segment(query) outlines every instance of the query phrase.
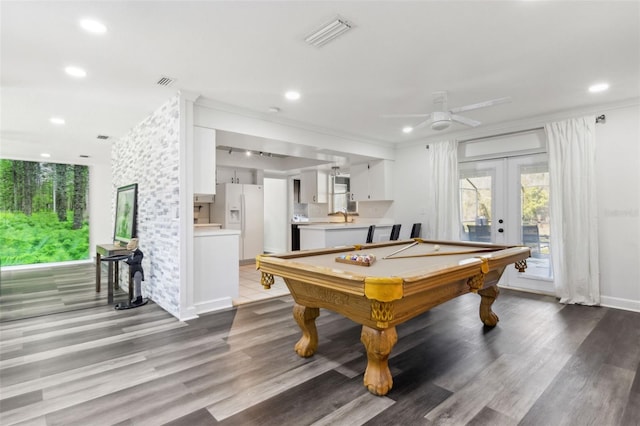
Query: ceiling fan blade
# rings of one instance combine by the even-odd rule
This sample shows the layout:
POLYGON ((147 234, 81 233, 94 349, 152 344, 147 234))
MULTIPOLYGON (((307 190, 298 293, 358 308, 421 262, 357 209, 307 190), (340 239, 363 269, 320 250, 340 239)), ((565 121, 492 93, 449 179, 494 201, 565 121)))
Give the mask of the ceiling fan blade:
POLYGON ((414 126, 413 125, 413 129, 414 131, 422 127, 430 122, 432 118, 430 113, 429 115, 428 113, 427 118, 426 118, 414 126))
POLYGON ((511 97, 502 97, 504 98, 499 98, 478 103, 460 107, 450 109, 449 112, 454 114, 471 110, 488 107, 500 104, 507 103, 511 101, 511 97))
POLYGON ((452 114, 451 116, 451 120, 463 124, 473 127, 478 127, 481 123, 481 122, 467 118, 467 117, 460 116, 458 115, 452 114))
POLYGON ((380 117, 385 118, 403 118, 422 117, 427 117, 431 114, 385 114, 380 117))

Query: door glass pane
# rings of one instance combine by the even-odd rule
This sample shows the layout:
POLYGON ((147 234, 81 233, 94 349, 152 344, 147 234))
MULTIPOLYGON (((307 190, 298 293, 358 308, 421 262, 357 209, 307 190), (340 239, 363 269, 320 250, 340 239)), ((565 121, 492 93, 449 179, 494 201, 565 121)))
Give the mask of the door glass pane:
POLYGON ((521 207, 522 217, 521 216, 522 244, 531 247, 531 258, 527 260, 528 266, 525 274, 546 278, 552 278, 552 272, 550 262, 550 253, 549 236, 550 232, 549 221, 549 173, 546 165, 520 166, 521 207))
POLYGON ((460 183, 460 199, 462 226, 461 240, 491 242, 491 232, 490 228, 491 224, 492 198, 492 176, 486 172, 477 171, 472 174, 461 174, 460 183))

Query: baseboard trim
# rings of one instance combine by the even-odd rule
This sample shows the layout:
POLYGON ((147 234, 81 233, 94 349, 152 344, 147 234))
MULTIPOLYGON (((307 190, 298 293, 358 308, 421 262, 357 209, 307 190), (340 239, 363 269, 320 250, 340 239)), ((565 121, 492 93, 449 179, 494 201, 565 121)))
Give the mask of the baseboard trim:
POLYGON ((606 307, 619 309, 636 312, 640 312, 640 300, 626 299, 608 296, 601 296, 601 306, 606 307))
POLYGON ((229 297, 222 298, 194 304, 195 311, 198 315, 215 311, 231 308, 233 307, 232 299, 233 298, 229 297))

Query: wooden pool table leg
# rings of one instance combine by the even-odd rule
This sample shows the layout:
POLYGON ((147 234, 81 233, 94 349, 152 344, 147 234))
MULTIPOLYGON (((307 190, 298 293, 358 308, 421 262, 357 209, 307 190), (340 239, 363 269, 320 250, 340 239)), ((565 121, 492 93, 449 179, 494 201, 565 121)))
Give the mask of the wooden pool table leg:
POLYGON ((388 365, 388 358, 392 349, 397 341, 397 334, 395 326, 387 329, 381 330, 374 329, 363 325, 361 336, 361 340, 365 347, 367 352, 368 362, 364 377, 364 384, 371 393, 375 395, 385 395, 391 390, 393 383, 392 377, 388 365))
POLYGON ((302 333, 302 337, 298 341, 295 346, 295 350, 298 355, 302 357, 309 357, 313 355, 317 349, 318 345, 318 335, 315 320, 319 315, 319 308, 311 308, 294 303, 293 314, 295 320, 301 329, 302 333))
POLYGON ((478 290, 478 294, 481 296, 481 300, 479 313, 482 321, 486 326, 494 326, 498 324, 499 319, 497 315, 490 309, 492 305, 499 294, 499 290, 497 285, 493 285, 484 289, 478 290))

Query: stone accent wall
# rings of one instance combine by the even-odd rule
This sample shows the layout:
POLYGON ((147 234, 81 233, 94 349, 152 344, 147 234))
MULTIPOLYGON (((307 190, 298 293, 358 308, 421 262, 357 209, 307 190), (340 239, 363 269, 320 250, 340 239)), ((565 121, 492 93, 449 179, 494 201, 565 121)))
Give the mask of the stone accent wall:
POLYGON ((164 104, 146 119, 135 127, 124 137, 114 143, 112 149, 113 194, 112 207, 112 217, 114 217, 116 188, 124 185, 138 183, 138 215, 137 228, 140 241, 139 245, 144 254, 143 266, 145 278, 143 285, 143 296, 147 297, 175 316, 179 316, 180 292, 180 232, 179 211, 180 119, 179 94, 164 104))

